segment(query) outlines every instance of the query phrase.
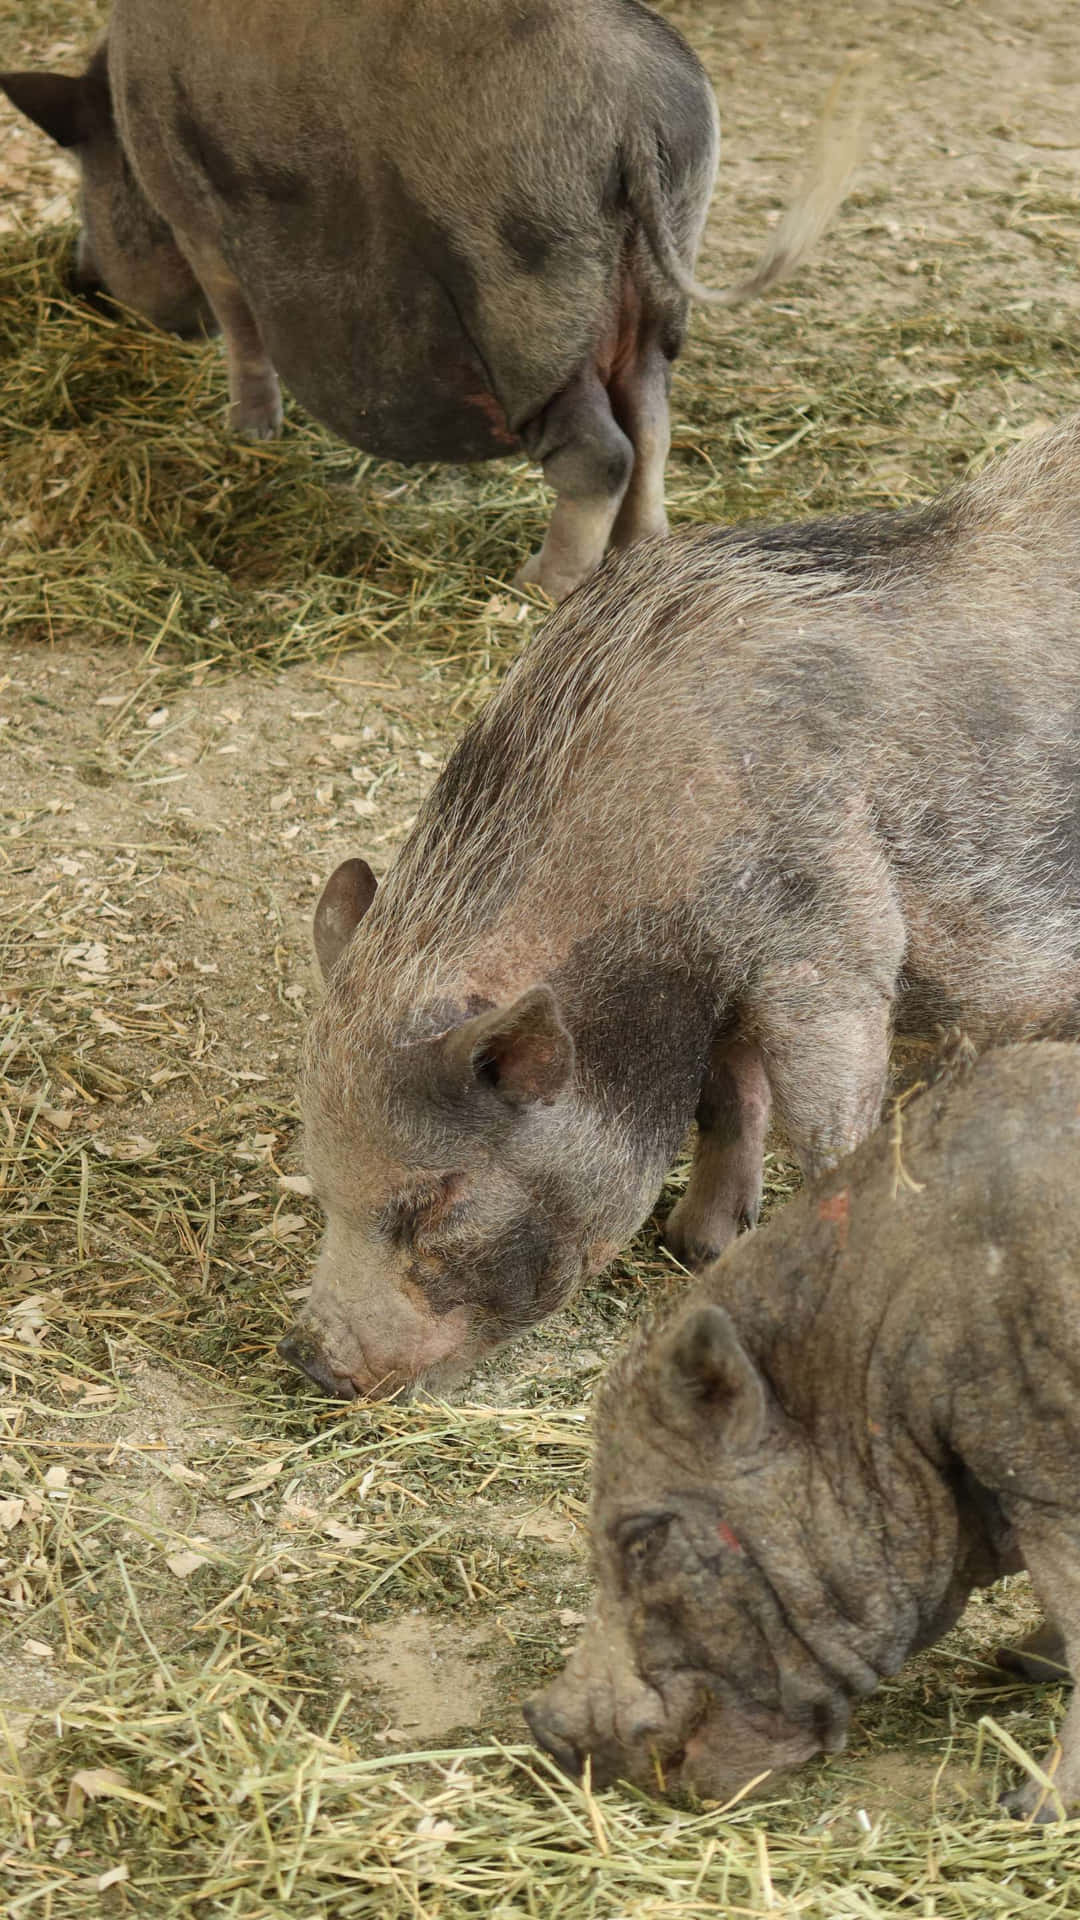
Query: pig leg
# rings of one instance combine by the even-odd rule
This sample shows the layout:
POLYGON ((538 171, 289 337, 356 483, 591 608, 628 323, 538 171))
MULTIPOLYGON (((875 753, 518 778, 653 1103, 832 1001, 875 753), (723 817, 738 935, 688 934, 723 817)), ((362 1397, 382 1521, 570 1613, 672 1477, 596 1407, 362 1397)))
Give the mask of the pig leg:
POLYGON ((663 1242, 683 1265, 696 1271, 714 1260, 740 1229, 755 1224, 761 1201, 764 1146, 771 1104, 770 1090, 760 1050, 747 1042, 726 1039, 714 1045, 696 1114, 698 1137, 688 1188, 667 1220, 663 1242))
POLYGON ((668 528, 664 497, 664 477, 671 436, 668 399, 672 366, 655 339, 644 345, 630 366, 610 380, 609 391, 615 418, 632 443, 635 464, 611 534, 611 545, 620 548, 646 538, 665 536, 668 528))
MULTIPOLYGON (((1035 1588, 1049 1616, 1059 1627, 1067 1666, 1075 1682, 1080 1673, 1080 1525, 1058 1515, 1050 1522, 1027 1507, 1011 1514, 1019 1547, 1035 1588)), ((1043 1771, 1053 1779, 1055 1794, 1050 1794, 1031 1778, 1001 1798, 1002 1807, 1019 1817, 1030 1817, 1041 1822, 1061 1818, 1060 1800, 1067 1818, 1080 1813, 1080 1690, 1076 1686, 1059 1733, 1058 1744, 1042 1762, 1043 1771)))
POLYGON ((281 428, 282 408, 278 379, 266 351, 255 319, 241 287, 216 252, 177 236, 218 319, 225 345, 230 399, 228 422, 231 431, 255 439, 273 438, 281 428))
POLYGON ((582 370, 534 420, 521 429, 522 439, 531 457, 542 464, 545 477, 558 496, 542 549, 518 570, 516 584, 536 583, 558 601, 599 567, 629 481, 635 455, 630 441, 615 421, 607 391, 592 366, 582 370))
POLYGON ((783 1006, 771 1008, 761 1027, 761 1046, 779 1120, 808 1180, 814 1179, 862 1141, 879 1122, 887 1081, 891 1002, 885 995, 868 997, 866 989, 852 1001, 832 996, 823 982, 819 997, 827 1004, 818 1012, 802 1000, 786 1018, 783 1006))
POLYGON ((1068 1673, 1064 1638, 1054 1621, 1046 1620, 1017 1645, 999 1648, 994 1655, 998 1667, 1009 1673, 1015 1673, 1036 1684, 1063 1679, 1068 1673))

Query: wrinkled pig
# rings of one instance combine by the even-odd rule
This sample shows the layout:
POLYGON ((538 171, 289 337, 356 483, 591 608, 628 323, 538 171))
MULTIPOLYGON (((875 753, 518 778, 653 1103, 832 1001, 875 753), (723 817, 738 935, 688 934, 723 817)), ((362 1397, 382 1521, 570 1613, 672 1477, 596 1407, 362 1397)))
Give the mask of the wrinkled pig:
POLYGON ((642 1223, 695 1112, 699 1139, 688 1189, 667 1225, 668 1242, 691 1267, 705 1265, 758 1210, 765 1131, 773 1114, 811 1177, 855 1145, 879 1119, 893 1026, 928 1036, 938 1023, 959 1023, 976 1042, 1074 1034, 1080 1005, 1080 417, 923 510, 772 528, 696 529, 620 556, 552 617, 450 758, 383 888, 357 859, 332 876, 316 914, 316 942, 329 987, 306 1046, 308 1163, 329 1220, 311 1296, 285 1354, 344 1397, 426 1381, 440 1387, 485 1350, 549 1313, 642 1223))
POLYGON ((845 188, 854 148, 846 102, 828 120, 816 167, 753 273, 736 288, 712 296, 692 275, 714 177, 718 135, 714 99, 703 69, 678 32, 638 0, 369 0, 361 6, 337 0, 116 0, 106 41, 82 78, 21 72, 0 76, 12 101, 81 159, 83 224, 77 271, 165 326, 188 330, 211 308, 226 340, 233 428, 259 437, 277 432, 281 417, 278 374, 318 419, 367 452, 404 461, 479 461, 523 448, 541 464, 558 500, 542 550, 521 572, 559 598, 598 565, 605 551, 663 531, 669 373, 684 337, 689 294, 734 303, 760 293, 803 258, 845 188))
MULTIPOLYGON (((764 1773, 843 1746, 852 1704, 953 1625, 972 1590, 1024 1565, 1062 1636, 1073 1677, 1080 1669, 1080 1050, 1043 1044, 991 1053, 956 1083, 924 1093, 816 1187, 799 1195, 766 1229, 734 1246, 668 1322, 641 1335, 610 1372, 597 1405, 592 1533, 599 1599, 564 1673, 525 1710, 535 1737, 575 1776, 590 1756, 593 1783, 624 1777, 653 1789, 684 1785, 725 1800, 764 1773)), ((1007 1800, 1017 1813, 1080 1811, 1080 1705, 1074 1695, 1049 1772, 1052 1793, 1029 1781, 1007 1800)))

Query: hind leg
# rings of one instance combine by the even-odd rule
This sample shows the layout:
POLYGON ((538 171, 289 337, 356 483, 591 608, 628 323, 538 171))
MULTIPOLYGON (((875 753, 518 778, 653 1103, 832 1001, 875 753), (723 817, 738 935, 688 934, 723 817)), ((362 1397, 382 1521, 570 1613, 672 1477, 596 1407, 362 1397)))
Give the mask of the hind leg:
POLYGON ((668 530, 664 496, 664 475, 671 440, 669 406, 671 364, 655 337, 642 343, 632 362, 609 381, 609 393, 615 418, 632 443, 635 463, 611 535, 611 545, 620 548, 650 537, 663 537, 668 530))
POLYGON ((542 549, 522 566, 515 578, 517 584, 536 583, 558 601, 599 567, 629 482, 634 459, 633 446, 614 418, 608 394, 592 366, 583 369, 547 407, 520 432, 530 456, 539 462, 558 497, 542 549))

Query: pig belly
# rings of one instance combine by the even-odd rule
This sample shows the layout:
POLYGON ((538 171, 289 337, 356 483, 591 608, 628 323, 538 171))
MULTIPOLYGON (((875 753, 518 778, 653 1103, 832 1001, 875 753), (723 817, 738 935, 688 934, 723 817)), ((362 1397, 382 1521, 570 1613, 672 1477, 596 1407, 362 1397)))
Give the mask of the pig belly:
MULTIPOLYGON (((505 456, 521 447, 518 438, 509 429, 502 407, 476 364, 470 364, 464 339, 441 335, 419 357, 412 352, 380 370, 358 340, 351 342, 351 357, 328 373, 319 334, 309 353, 297 354, 287 344, 277 347, 273 328, 269 328, 268 355, 286 386, 315 418, 343 439, 375 457, 409 463, 482 461, 505 456)), ((333 362, 336 344, 329 329, 328 356, 333 362)))
POLYGON ((396 284, 383 278, 375 298, 349 275, 325 285, 325 297, 319 298, 319 273, 296 272, 290 288, 264 283, 259 273, 246 273, 238 260, 239 276, 253 308, 268 355, 284 384, 316 419, 348 442, 377 457, 404 462, 470 462, 502 457, 520 448, 482 357, 443 286, 429 278, 402 274, 396 284))

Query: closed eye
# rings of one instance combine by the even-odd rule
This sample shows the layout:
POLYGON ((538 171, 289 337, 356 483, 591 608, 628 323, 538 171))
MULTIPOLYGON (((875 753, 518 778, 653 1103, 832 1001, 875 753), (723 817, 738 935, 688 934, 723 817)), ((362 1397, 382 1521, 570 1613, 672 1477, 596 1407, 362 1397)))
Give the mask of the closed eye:
POLYGON ((667 1539, 673 1514, 666 1512, 652 1512, 626 1518, 616 1529, 615 1538, 620 1555, 624 1574, 631 1579, 646 1573, 662 1549, 667 1539))
POLYGON ((647 1537, 656 1530, 669 1524, 673 1516, 669 1510, 655 1510, 626 1517, 618 1523, 615 1532, 615 1543, 622 1552, 636 1542, 647 1537))
POLYGON ((468 1211, 468 1202, 463 1192, 465 1177, 457 1173, 437 1177, 431 1185, 415 1188, 394 1197, 383 1210, 378 1219, 378 1230, 396 1246, 409 1247, 428 1230, 437 1225, 440 1231, 453 1228, 464 1220, 468 1211))

